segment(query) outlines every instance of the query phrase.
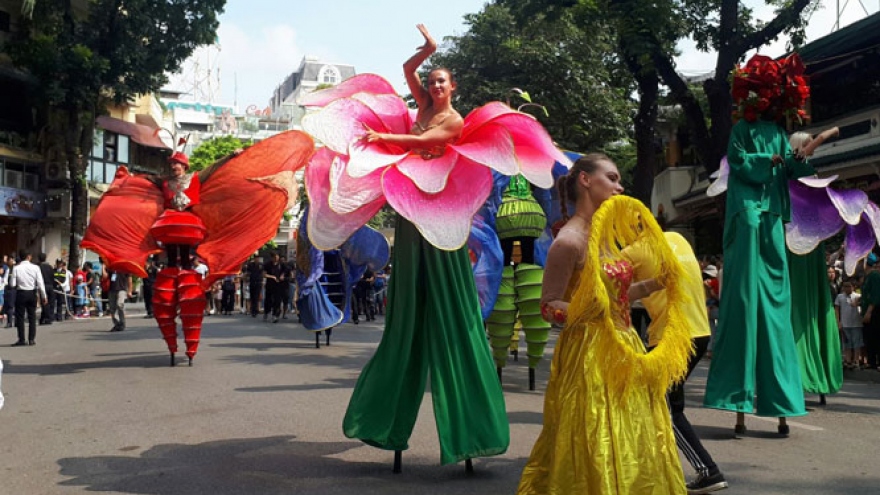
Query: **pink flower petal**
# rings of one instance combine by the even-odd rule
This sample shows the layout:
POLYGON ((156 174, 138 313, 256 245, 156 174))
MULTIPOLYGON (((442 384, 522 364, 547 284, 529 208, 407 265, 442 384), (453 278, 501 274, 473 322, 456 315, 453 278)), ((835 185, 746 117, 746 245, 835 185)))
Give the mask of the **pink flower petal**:
POLYGON ((505 175, 514 175, 519 173, 520 166, 514 153, 514 146, 513 139, 505 127, 494 124, 487 124, 469 133, 467 141, 461 140, 456 144, 450 144, 449 147, 473 161, 492 168, 505 175))
POLYGON ((389 132, 379 116, 363 102, 349 98, 345 98, 334 101, 322 109, 304 116, 302 120, 303 129, 312 136, 337 153, 342 154, 348 154, 350 144, 359 139, 365 134, 364 124, 379 132, 389 132))
POLYGON ((325 147, 315 153, 305 171, 306 188, 310 202, 308 224, 308 233, 309 239, 315 247, 321 250, 335 249, 346 241, 349 237, 374 216, 385 203, 385 199, 381 197, 348 214, 340 214, 333 211, 329 206, 328 199, 331 191, 330 178, 330 170, 337 155, 325 147))
POLYGON ((396 95, 387 94, 377 95, 366 93, 359 93, 352 96, 352 98, 363 102, 377 114, 391 133, 398 134, 405 134, 409 133, 413 122, 410 116, 409 109, 403 99, 396 95))
POLYGON ((554 163, 558 162, 568 167, 572 166, 571 160, 555 146, 547 131, 533 117, 520 113, 499 116, 492 123, 504 126, 510 133, 513 139, 515 152, 520 161, 520 171, 529 181, 542 188, 548 188, 553 185, 552 170, 554 163))
POLYGON ((364 139, 360 139, 351 143, 348 150, 349 158, 347 169, 347 173, 354 178, 359 178, 370 174, 379 169, 384 168, 398 162, 410 154, 396 147, 392 147, 382 143, 367 143, 364 139))
POLYGON ((322 107, 337 99, 348 97, 357 93, 365 92, 376 94, 390 94, 395 95, 396 93, 392 85, 382 77, 375 74, 361 74, 350 78, 335 86, 321 91, 316 91, 301 97, 298 103, 303 106, 312 107, 322 107))
POLYGON ((383 176, 383 188, 389 203, 396 211, 415 225, 427 241, 440 249, 453 250, 460 248, 466 243, 470 230, 472 218, 486 200, 492 188, 492 175, 490 169, 461 157, 448 179, 445 189, 435 194, 429 194, 422 191, 407 177, 395 167, 388 168, 383 176))
POLYGON ((465 117, 462 130, 460 141, 469 141, 469 135, 484 125, 503 115, 513 114, 518 113, 506 105, 500 102, 491 102, 472 111, 465 117))
POLYGON ((433 194, 442 191, 446 186, 450 173, 455 166, 460 154, 448 149, 441 157, 425 159, 419 155, 412 153, 398 163, 397 170, 408 178, 423 192, 433 194))
POLYGON ((347 157, 338 154, 333 160, 329 172, 330 187, 329 206, 335 212, 341 214, 351 213, 381 197, 383 193, 381 179, 383 170, 377 170, 373 173, 361 178, 352 178, 347 171, 348 163, 347 157))

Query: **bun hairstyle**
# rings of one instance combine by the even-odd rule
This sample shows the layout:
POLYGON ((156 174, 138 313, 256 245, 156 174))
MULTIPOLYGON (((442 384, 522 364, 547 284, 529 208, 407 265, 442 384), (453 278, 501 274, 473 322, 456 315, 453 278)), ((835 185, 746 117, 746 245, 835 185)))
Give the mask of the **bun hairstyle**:
POLYGON ((596 171, 600 162, 604 161, 613 162, 608 156, 602 153, 589 153, 576 160, 565 176, 560 176, 556 183, 560 204, 563 223, 567 222, 570 217, 568 213, 568 203, 572 203, 576 202, 578 197, 577 182, 577 178, 581 172, 592 174, 596 171))

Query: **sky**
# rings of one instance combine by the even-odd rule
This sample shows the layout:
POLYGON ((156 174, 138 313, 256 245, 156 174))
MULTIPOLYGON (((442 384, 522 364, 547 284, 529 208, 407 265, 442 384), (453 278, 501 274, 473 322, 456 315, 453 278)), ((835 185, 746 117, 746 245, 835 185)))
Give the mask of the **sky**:
MULTIPOLYGON (((429 2, 409 0, 331 0, 300 2, 285 0, 228 0, 220 21, 217 45, 199 50, 179 75, 174 76, 172 86, 176 89, 205 95, 212 94, 214 103, 236 105, 240 112, 250 107, 265 108, 274 89, 297 68, 305 55, 316 56, 325 62, 352 65, 358 73, 372 72, 386 77, 401 93, 406 92, 401 65, 424 42, 415 25, 422 22, 440 44, 443 37, 463 34, 466 30, 464 16, 482 10, 485 0, 446 0, 429 2)), ((680 43, 681 55, 677 60, 678 70, 687 76, 710 71, 714 66, 714 55, 698 52, 691 42, 680 43)), ((808 42, 831 33, 836 20, 837 0, 822 0, 823 8, 813 14, 807 29, 808 42)), ((839 3, 846 6, 841 13, 841 25, 845 26, 866 16, 863 4, 871 14, 880 10, 880 0, 845 1, 839 3)), ((772 19, 772 10, 759 0, 746 0, 747 4, 755 6, 757 15, 764 20, 772 19)), ((762 53, 775 56, 785 53, 785 38, 761 49, 762 53)))

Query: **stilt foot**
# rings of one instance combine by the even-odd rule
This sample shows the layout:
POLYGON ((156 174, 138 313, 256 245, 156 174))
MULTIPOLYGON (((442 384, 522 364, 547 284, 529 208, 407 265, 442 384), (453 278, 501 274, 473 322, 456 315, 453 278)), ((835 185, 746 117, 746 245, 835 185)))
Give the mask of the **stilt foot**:
POLYGON ((188 359, 188 366, 191 367, 193 366, 193 359, 194 358, 190 357, 188 359))
POLYGON ((466 474, 470 475, 474 474, 474 470, 473 466, 472 459, 466 459, 465 464, 465 466, 466 474))
POLYGON ((320 335, 317 331, 315 334, 315 348, 320 348, 320 335))
POLYGON ((535 386, 535 379, 536 375, 535 373, 535 369, 530 367, 529 370, 529 389, 530 391, 534 391, 536 387, 535 386))
POLYGON ((827 405, 826 397, 825 394, 820 394, 820 399, 819 401, 820 405, 827 405))
POLYGON ((502 376, 503 372, 503 368, 499 367, 496 367, 496 370, 498 378, 500 383, 503 383, 502 376))
POLYGON ((513 350, 512 352, 514 359, 515 362, 518 361, 518 350, 513 350))
POLYGON ((400 474, 402 471, 402 451, 396 450, 394 452, 394 457, 393 474, 400 474))
POLYGON ((172 353, 170 356, 170 367, 175 367, 176 365, 176 361, 175 354, 172 353))

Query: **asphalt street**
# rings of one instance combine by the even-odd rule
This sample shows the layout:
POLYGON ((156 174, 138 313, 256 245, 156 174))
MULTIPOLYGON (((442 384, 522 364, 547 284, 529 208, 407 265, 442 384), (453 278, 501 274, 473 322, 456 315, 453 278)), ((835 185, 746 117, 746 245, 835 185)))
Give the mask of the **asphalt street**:
MULTIPOLYGON (((69 321, 39 328, 36 347, 7 347, 15 341, 15 329, 0 329, 0 356, 5 367, 1 384, 7 401, 0 413, 0 494, 69 494, 93 492, 136 494, 443 494, 513 494, 542 422, 542 404, 554 339, 537 371, 537 391, 529 391, 526 360, 511 361, 504 372, 504 389, 511 429, 511 446, 504 456, 474 460, 475 473, 467 475, 463 464, 441 466, 429 393, 425 397, 408 451, 403 453, 403 473, 392 474, 392 454, 343 437, 341 422, 356 379, 381 338, 383 320, 336 328, 329 347, 315 348, 314 335, 290 319, 274 324, 243 315, 206 317, 201 346, 193 365, 168 366, 168 355, 154 320, 142 318, 142 307, 133 306, 125 332, 110 332, 110 318, 69 321)), ((688 386, 689 417, 731 484, 725 494, 879 494, 880 478, 877 461, 880 428, 880 372, 849 373, 843 389, 820 407, 816 396, 807 396, 808 416, 791 419, 791 436, 780 438, 773 419, 746 417, 749 431, 742 437, 733 436, 734 414, 700 408, 708 362, 702 362, 688 386)), ((686 477, 694 475, 685 462, 686 477)))

